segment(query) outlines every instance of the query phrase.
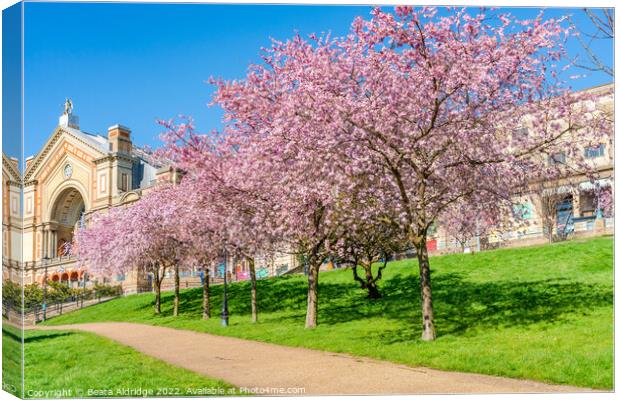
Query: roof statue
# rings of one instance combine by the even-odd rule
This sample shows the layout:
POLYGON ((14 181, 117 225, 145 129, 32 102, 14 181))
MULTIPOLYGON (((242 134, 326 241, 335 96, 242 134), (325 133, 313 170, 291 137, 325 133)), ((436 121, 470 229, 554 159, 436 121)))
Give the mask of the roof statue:
POLYGON ((66 98, 66 100, 64 106, 64 110, 63 114, 66 115, 71 114, 73 110, 73 104, 71 100, 72 99, 66 98))
POLYGON ((70 98, 66 98, 63 109, 63 112, 59 119, 59 126, 66 127, 70 127, 75 129, 79 129, 79 120, 78 116, 73 114, 73 103, 70 98))

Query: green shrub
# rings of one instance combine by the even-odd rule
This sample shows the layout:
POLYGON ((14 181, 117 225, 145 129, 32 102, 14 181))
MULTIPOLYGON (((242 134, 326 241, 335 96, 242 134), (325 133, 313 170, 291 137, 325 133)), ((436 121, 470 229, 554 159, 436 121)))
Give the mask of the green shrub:
POLYGON ((110 285, 95 283, 94 290, 96 292, 98 297, 104 297, 117 296, 121 294, 122 294, 122 289, 121 285, 110 285))

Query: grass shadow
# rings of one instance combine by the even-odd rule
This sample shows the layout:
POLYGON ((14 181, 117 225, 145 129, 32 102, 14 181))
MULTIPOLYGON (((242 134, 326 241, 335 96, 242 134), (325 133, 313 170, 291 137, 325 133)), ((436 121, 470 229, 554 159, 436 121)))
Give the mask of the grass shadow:
POLYGON ((75 335, 77 333, 70 331, 36 331, 32 331, 24 337, 24 342, 25 344, 37 342, 54 339, 56 338, 75 335))
MULTIPOLYGON (((553 323, 576 313, 588 313, 591 308, 613 305, 613 288, 578 282, 560 278, 523 282, 495 281, 477 282, 468 280, 464 274, 453 272, 434 275, 433 283, 435 319, 440 334, 461 335, 472 328, 524 326, 540 322, 553 323)), ((419 282, 417 276, 410 274, 399 273, 380 283, 383 298, 370 301, 354 282, 328 282, 319 284, 319 323, 332 325, 377 317, 398 321, 409 320, 414 325, 420 318, 419 282)), ((279 279, 263 280, 258 282, 258 303, 259 313, 277 313, 280 320, 303 319, 305 311, 306 281, 301 277, 283 277, 279 279)), ((250 286, 248 281, 229 286, 228 295, 230 316, 247 316, 251 313, 250 300, 250 286)), ((202 288, 182 290, 181 316, 188 318, 200 318, 202 311, 202 288)), ((222 286, 211 286, 211 305, 213 314, 217 314, 221 308, 222 286)), ((172 315, 172 292, 162 295, 162 316, 172 315)), ((419 332, 408 328, 405 333, 390 336, 389 342, 415 339, 419 332)))

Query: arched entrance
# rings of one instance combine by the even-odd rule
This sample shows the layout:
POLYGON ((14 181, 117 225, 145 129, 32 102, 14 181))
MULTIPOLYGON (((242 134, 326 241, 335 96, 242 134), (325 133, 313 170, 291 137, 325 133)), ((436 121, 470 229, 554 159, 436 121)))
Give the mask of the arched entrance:
POLYGON ((67 187, 57 195, 50 212, 50 222, 45 226, 44 235, 43 251, 44 257, 50 258, 68 255, 68 246, 72 243, 75 230, 84 222, 85 202, 83 196, 77 188, 71 187, 67 187))

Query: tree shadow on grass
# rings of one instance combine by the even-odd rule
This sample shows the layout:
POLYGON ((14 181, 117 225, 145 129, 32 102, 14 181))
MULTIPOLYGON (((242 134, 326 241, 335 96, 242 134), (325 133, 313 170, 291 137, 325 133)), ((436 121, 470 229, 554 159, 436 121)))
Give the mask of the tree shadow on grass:
MULTIPOLYGON (((290 277, 286 276, 275 279, 258 280, 257 284, 258 304, 259 313, 264 312, 268 313, 280 311, 305 310, 307 288, 305 280, 298 277, 290 277)), ((231 315, 251 315, 251 291, 249 282, 236 282, 228 286, 227 293, 229 311, 231 315)), ((203 297, 202 288, 181 290, 181 299, 180 308, 182 316, 199 318, 202 314, 202 305, 203 297)), ((223 290, 223 285, 212 285, 210 289, 210 304, 212 313, 218 313, 222 306, 223 290)), ((162 297, 162 315, 172 315, 173 292, 166 292, 162 297)), ((153 301, 148 305, 152 307, 153 301)))
POLYGON ((443 276, 438 281, 434 292, 437 300, 437 319, 448 328, 447 333, 458 334, 474 326, 487 326, 502 327, 523 326, 540 322, 554 323, 566 319, 571 315, 588 313, 592 308, 604 306, 613 306, 613 288, 581 283, 566 279, 550 279, 527 282, 494 282, 472 283, 455 274, 443 276))
POLYGON ((24 343, 31 343, 43 341, 60 337, 75 335, 77 332, 65 331, 40 331, 36 332, 32 331, 28 333, 30 334, 25 335, 24 339, 24 343))
MULTIPOLYGON (((525 326, 541 322, 554 323, 574 315, 587 313, 593 308, 613 305, 613 288, 582 283, 562 278, 523 282, 498 281, 478 282, 469 281, 463 273, 445 273, 434 276, 433 285, 433 296, 436 326, 439 334, 463 335, 472 328, 525 326)), ((354 282, 319 282, 319 323, 329 325, 358 321, 370 318, 379 318, 392 320, 403 326, 396 332, 378 326, 376 332, 384 341, 393 342, 417 339, 420 333, 419 324, 420 319, 419 281, 416 275, 398 274, 380 283, 383 298, 375 300, 366 299, 365 294, 354 282)), ((261 313, 279 313, 278 317, 281 321, 303 324, 306 303, 307 285, 304 277, 296 276, 258 281, 258 297, 259 319, 261 313)), ((228 287, 229 308, 231 316, 249 317, 251 311, 249 282, 239 282, 228 287)), ((186 318, 200 318, 202 314, 202 288, 182 290, 181 315, 186 318)), ((213 316, 221 311, 222 285, 211 286, 211 307, 213 316)), ((167 292, 162 297, 162 312, 164 316, 172 315, 172 292, 167 292)))
MULTIPOLYGON (((463 335, 472 328, 522 327, 542 322, 553 324, 577 315, 587 314, 595 307, 613 307, 613 288, 581 283, 562 278, 523 282, 498 281, 494 282, 474 282, 467 280, 462 274, 450 273, 437 276, 433 282, 433 294, 435 322, 439 334, 463 335)), ((410 317, 413 323, 421 321, 418 285, 419 281, 415 277, 416 285, 407 284, 413 277, 397 276, 386 282, 385 290, 413 300, 408 305, 411 309, 405 310, 400 306, 383 308, 388 318, 397 318, 410 317)), ((404 330, 385 332, 389 343, 418 339, 421 330, 417 323, 414 330, 404 330)), ((404 302, 394 299, 395 305, 404 302)))
POLYGON ((15 340, 13 341, 21 342, 22 338, 21 333, 22 335, 22 331, 18 328, 19 329, 5 329, 3 326, 2 333, 3 337, 5 337, 10 340, 15 340))

